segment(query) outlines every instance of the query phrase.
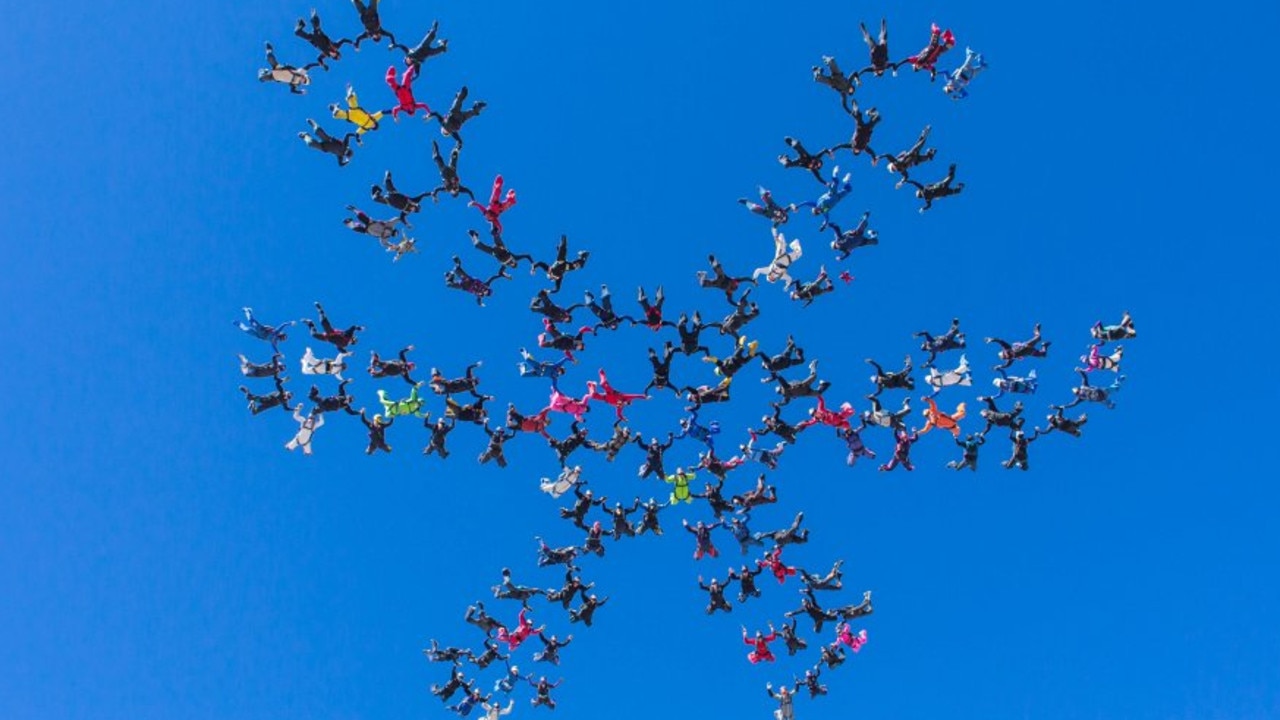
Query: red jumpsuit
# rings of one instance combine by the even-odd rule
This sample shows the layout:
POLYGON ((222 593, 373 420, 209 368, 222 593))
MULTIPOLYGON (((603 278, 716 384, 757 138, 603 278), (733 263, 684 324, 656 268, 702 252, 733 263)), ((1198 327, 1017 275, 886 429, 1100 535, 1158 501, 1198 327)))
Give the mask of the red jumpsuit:
POLYGON ((404 72, 397 83, 396 67, 392 66, 388 70, 385 77, 386 82, 397 98, 398 105, 390 111, 395 120, 400 112, 404 112, 409 115, 414 115, 417 109, 421 109, 428 114, 432 111, 425 103, 417 102, 413 94, 412 83, 416 76, 417 66, 410 65, 404 72))
POLYGON ((474 201, 470 201, 469 205, 477 208, 498 233, 503 232, 500 217, 503 213, 516 203, 516 194, 514 190, 508 190, 505 199, 502 198, 503 177, 498 174, 493 182, 491 196, 487 205, 482 205, 474 201))
POLYGON ((781 560, 782 547, 778 546, 763 560, 758 562, 758 566, 763 567, 767 567, 773 574, 780 584, 784 584, 786 577, 796 575, 796 570, 794 567, 786 566, 781 560))
POLYGON ((744 643, 755 648, 747 655, 748 659, 752 664, 756 664, 760 662, 775 662, 775 658, 767 644, 777 639, 777 633, 772 631, 767 636, 759 634, 754 638, 749 638, 744 634, 743 639, 744 643))

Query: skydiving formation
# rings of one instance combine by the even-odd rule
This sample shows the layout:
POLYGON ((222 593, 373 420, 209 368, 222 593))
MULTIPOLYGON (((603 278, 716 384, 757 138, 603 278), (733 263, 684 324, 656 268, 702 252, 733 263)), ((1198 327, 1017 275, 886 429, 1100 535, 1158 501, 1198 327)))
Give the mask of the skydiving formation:
MULTIPOLYGON (((553 248, 526 247, 503 223, 518 229, 524 209, 500 172, 493 172, 488 201, 478 200, 461 176, 462 128, 488 107, 483 100, 466 107, 470 90, 434 88, 426 65, 449 50, 435 21, 414 48, 401 44, 383 24, 378 0, 354 0, 348 36, 333 40, 314 11, 293 30, 318 56, 302 66, 281 63, 269 42, 259 80, 278 92, 309 97, 328 92, 316 86, 350 50, 383 44, 396 61, 382 73, 384 108, 357 94, 352 83, 328 109, 333 122, 350 124, 340 138, 313 121, 297 136, 351 174, 359 148, 401 132, 418 132, 410 171, 440 177, 438 186, 398 187, 389 168, 364 181, 372 203, 386 207, 372 215, 352 204, 343 223, 350 231, 371 237, 398 261, 445 260, 444 285, 478 308, 496 293, 517 292, 521 263, 530 269, 529 311, 539 317, 540 329, 514 341, 508 375, 547 392, 545 403, 508 402, 479 390, 490 370, 477 359, 458 376, 418 370, 433 345, 398 343, 370 351, 367 380, 351 363, 359 340, 381 342, 361 324, 335 325, 317 300, 316 315, 264 325, 248 306, 234 323, 256 346, 237 355, 249 414, 281 418, 281 446, 311 460, 334 451, 344 424, 362 434, 366 455, 412 452, 457 464, 447 446, 453 430, 478 447, 474 462, 504 468, 538 498, 549 495, 563 521, 533 540, 525 564, 502 567, 489 610, 477 599, 462 616, 471 638, 455 646, 432 639, 423 656, 444 668, 430 692, 457 716, 501 717, 514 712, 517 694, 527 695, 527 711, 555 711, 554 691, 573 676, 544 673, 546 665, 572 665, 572 625, 618 632, 606 588, 597 589, 584 569, 593 562, 612 562, 611 544, 664 536, 664 521, 687 546, 690 584, 706 594, 705 616, 738 615, 745 672, 763 672, 786 661, 810 663, 788 683, 764 682, 778 720, 794 718, 798 702, 840 693, 832 672, 867 645, 872 593, 845 578, 842 558, 812 558, 803 511, 780 504, 789 494, 769 480, 785 470, 787 448, 800 442, 829 445, 833 467, 891 478, 924 467, 911 456, 916 445, 946 447, 949 469, 976 472, 986 440, 1009 443, 1002 469, 1029 471, 1033 442, 1051 435, 1080 439, 1089 417, 1072 409, 1085 402, 1116 408, 1126 343, 1138 335, 1128 312, 1115 324, 1094 323, 1069 388, 1051 398, 1042 428, 1023 416, 1041 388, 1036 371, 1051 349, 1038 322, 1030 336, 987 335, 981 345, 968 343, 959 317, 900 337, 922 354, 887 367, 868 357, 874 373, 858 391, 819 376, 819 362, 792 338, 770 355, 754 335, 760 295, 782 291, 789 313, 849 295, 827 271, 879 246, 880 238, 857 199, 861 166, 884 164, 899 189, 910 184, 923 212, 964 190, 954 162, 930 173, 939 149, 928 147, 932 124, 891 146, 892 111, 859 105, 873 84, 900 75, 943 80, 942 91, 951 100, 980 99, 984 56, 967 48, 961 66, 944 68, 957 37, 934 23, 916 54, 893 61, 885 19, 874 33, 860 22, 868 64, 850 73, 831 55, 812 68, 813 81, 838 96, 848 133, 841 138, 784 137, 779 171, 817 183, 786 202, 757 182, 757 199, 737 202, 768 222, 772 251, 765 251, 764 222, 749 243, 760 250, 759 268, 726 268, 714 253, 687 282, 706 291, 704 307, 666 309, 663 283, 646 282, 616 301, 605 284, 571 304, 560 291, 588 274, 589 249, 571 249, 565 232, 553 248), (644 338, 650 382, 610 381, 614 357, 583 365, 603 336, 622 330, 644 338), (776 397, 757 424, 724 417, 735 402, 731 388, 753 373, 776 397), (286 344, 295 323, 307 328, 312 344, 293 360, 311 387, 304 406, 288 388, 286 344), (433 227, 433 207, 464 197, 473 227, 449 239, 433 227), (662 395, 683 409, 663 427, 634 427, 627 416, 662 395), (528 472, 507 447, 545 447, 546 468, 528 472), (977 382, 970 358, 981 374, 989 366, 995 391, 967 402, 959 397, 977 382), (430 254, 406 234, 415 222, 432 231, 430 254), (381 383, 360 396, 380 411, 371 416, 347 386, 381 383), (582 457, 598 457, 614 473, 599 478, 582 457), (431 138, 401 115, 438 126, 441 137, 431 138), (552 573, 548 584, 528 578, 534 573, 552 573), (875 146, 907 149, 877 155, 875 146)), ((849 283, 853 275, 836 267, 835 276, 849 283)))

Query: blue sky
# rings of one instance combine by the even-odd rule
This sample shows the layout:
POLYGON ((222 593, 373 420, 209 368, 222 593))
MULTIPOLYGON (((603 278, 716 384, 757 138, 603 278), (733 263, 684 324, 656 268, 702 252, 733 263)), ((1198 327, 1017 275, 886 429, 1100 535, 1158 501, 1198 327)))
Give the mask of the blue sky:
MULTIPOLYGON (((545 400, 544 383, 515 377, 518 346, 532 346, 540 323, 524 307, 539 283, 521 272, 483 309, 440 282, 454 252, 477 270, 489 264, 466 245, 476 212, 443 200, 414 220, 422 253, 398 264, 339 224, 348 202, 373 210, 367 190, 390 167, 403 188, 435 185, 429 143, 439 132, 415 117, 384 125, 342 170, 295 139, 351 82, 371 106, 393 102, 381 77, 396 55, 366 44, 297 97, 254 80, 264 39, 289 63, 311 54, 290 32, 308 4, 65 3, 33 7, 0 30, 0 67, 11 119, 0 197, 8 221, 0 295, 7 397, 0 470, 0 718, 390 718, 446 716, 425 688, 445 675, 418 654, 432 636, 456 645, 479 639, 460 616, 510 565, 523 583, 555 585, 561 574, 534 568, 534 534, 560 544, 578 539, 535 484, 556 467, 550 451, 524 436, 508 444, 509 468, 475 465, 479 433, 454 432, 449 462, 419 455, 426 434, 405 422, 391 429, 392 456, 365 457, 362 427, 339 417, 319 432, 311 459, 282 451, 295 426, 283 412, 250 418, 237 391, 236 353, 266 354, 229 324, 250 304, 267 320, 308 317, 319 299, 337 322, 366 324, 354 361, 414 342, 417 362, 453 373, 483 358, 483 389, 527 409, 545 400)), ((917 348, 909 334, 961 317, 969 336, 1023 337, 1038 320, 1054 345, 1028 416, 1066 398, 1092 322, 1132 311, 1142 337, 1126 344, 1126 383, 1114 412, 1093 406, 1083 439, 1052 436, 1032 445, 1032 472, 1003 471, 1004 441, 988 444, 979 474, 946 471, 954 449, 942 434, 925 436, 912 474, 846 468, 836 439, 808 434, 772 476, 782 502, 752 517, 756 530, 784 526, 802 508, 814 539, 785 557, 816 568, 845 557, 846 603, 871 588, 877 600, 865 650, 825 677, 831 696, 797 706, 800 718, 1264 718, 1280 716, 1280 643, 1268 613, 1280 602, 1267 436, 1275 252, 1266 212, 1275 151, 1262 137, 1275 104, 1264 91, 1275 5, 1175 3, 1052 7, 915 3, 886 5, 895 57, 916 51, 936 19, 991 62, 966 102, 952 102, 919 74, 867 83, 858 97, 884 114, 874 146, 899 151, 932 122, 936 174, 955 161, 967 190, 924 215, 883 169, 843 154, 856 188, 838 212, 848 225, 869 208, 882 242, 845 265, 858 279, 803 311, 766 285, 755 292, 765 314, 748 329, 770 353, 792 332, 834 384, 827 397, 865 407, 868 356, 890 365, 917 348)), ((776 164, 785 134, 816 147, 849 139, 835 95, 811 82, 809 68, 831 54, 851 68, 866 57, 856 22, 877 22, 883 9, 757 2, 420 6, 388 0, 385 25, 411 42, 437 17, 451 50, 428 64, 416 87, 421 100, 445 107, 461 83, 490 106, 466 131, 462 176, 478 192, 500 171, 520 201, 503 219, 511 247, 547 256, 562 233, 592 256, 562 296, 608 282, 624 309, 638 286, 666 286, 668 315, 696 308, 718 319, 724 302, 693 281, 711 251, 737 272, 768 261, 768 225, 734 203, 763 183, 787 201, 813 194, 813 180, 776 164)), ((803 671, 800 661, 750 667, 738 635, 796 605, 795 587, 764 582, 765 598, 709 619, 694 581, 741 560, 722 536, 723 561, 695 561, 677 518, 706 516, 697 508, 664 514, 665 538, 610 544, 607 559, 585 561, 583 574, 612 599, 590 631, 539 605, 537 618, 576 642, 563 651, 557 717, 769 716, 762 686, 803 671)), ((624 391, 647 383, 646 348, 661 338, 641 329, 595 338, 565 381, 578 388, 602 366, 624 391)), ((614 498, 662 496, 660 485, 634 480, 637 452, 609 464, 583 458, 592 486, 614 498)), ((736 438, 771 398, 751 367, 735 384, 735 402, 711 413, 736 438)), ((632 425, 650 435, 673 427, 680 405, 665 397, 632 408, 632 425)), ((806 243, 797 275, 838 264, 803 217, 786 226, 806 243)), ((317 5, 335 37, 359 28, 345 2, 317 5)), ((295 393, 306 393, 295 363, 306 343, 299 334, 286 343, 295 393)), ((676 360, 676 380, 708 382, 707 366, 676 360)), ((985 388, 993 355, 979 344, 968 353, 985 388)), ((371 406, 376 384, 357 369, 351 391, 371 406)), ((687 443, 671 451, 672 465, 694 459, 687 443)), ((603 411, 588 422, 597 438, 608 431, 603 411)), ((869 445, 886 455, 888 437, 868 432, 869 445)), ((944 407, 977 394, 944 392, 944 407)))

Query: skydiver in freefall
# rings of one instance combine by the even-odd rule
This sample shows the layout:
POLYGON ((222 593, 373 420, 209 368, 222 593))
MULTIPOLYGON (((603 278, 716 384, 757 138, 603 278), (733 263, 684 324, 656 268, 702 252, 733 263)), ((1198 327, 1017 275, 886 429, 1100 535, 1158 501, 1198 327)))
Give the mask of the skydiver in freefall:
POLYGON ((433 112, 429 115, 440 123, 440 130, 442 135, 453 138, 459 147, 464 143, 460 131, 465 123, 480 114, 487 106, 486 101, 476 101, 470 109, 463 110, 462 106, 469 93, 467 86, 463 86, 456 95, 447 113, 443 115, 437 112, 433 112))
POLYGON ((936 148, 923 150, 931 130, 931 125, 926 125, 915 143, 907 150, 892 156, 887 154, 883 157, 888 158, 887 171, 901 175, 894 189, 900 189, 909 180, 908 170, 931 160, 936 156, 936 148))
POLYGON ((307 121, 311 128, 311 133, 299 132, 298 136, 309 147, 334 156, 340 167, 349 163, 354 156, 354 151, 349 144, 354 139, 357 144, 362 144, 359 134, 354 132, 347 132, 341 140, 331 135, 321 127, 310 117, 307 121))
POLYGON ((916 194, 917 198, 924 200, 924 205, 918 210, 922 214, 931 208, 934 200, 958 194, 963 191, 965 184, 962 182, 952 185, 955 176, 956 164, 953 163, 949 168, 948 173, 944 178, 936 182, 926 185, 910 180, 905 181, 917 188, 916 194))

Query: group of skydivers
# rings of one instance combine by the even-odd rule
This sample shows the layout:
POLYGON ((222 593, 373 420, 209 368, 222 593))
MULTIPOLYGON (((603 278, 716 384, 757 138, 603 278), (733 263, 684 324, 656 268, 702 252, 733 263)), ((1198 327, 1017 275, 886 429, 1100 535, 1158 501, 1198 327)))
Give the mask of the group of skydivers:
MULTIPOLYGON (((316 302, 317 320, 301 319, 314 340, 334 346, 337 357, 318 358, 309 346, 300 361, 303 375, 332 375, 338 382, 336 394, 326 396, 313 383, 308 414, 285 387, 286 361, 279 349, 295 321, 266 326, 247 307, 239 329, 272 345, 272 359, 262 364, 240 356, 244 376, 273 380, 274 391, 263 394, 241 387, 253 415, 277 407, 291 413, 299 428, 285 447, 308 453, 327 412, 357 415, 369 434, 365 453, 391 452, 386 431, 401 417, 421 419, 429 434, 423 453, 448 458, 447 436, 459 423, 477 425, 489 439, 478 460, 506 467, 504 443, 522 433, 538 433, 558 456, 561 472, 539 483, 553 499, 572 492, 575 502, 560 513, 586 535, 582 542, 553 548, 539 538, 538 566, 566 566, 563 586, 545 589, 515 584, 507 568, 493 595, 522 603, 515 624, 499 622, 477 601, 465 617, 485 632, 481 649, 432 646, 424 651, 429 660, 453 663, 449 680, 431 691, 447 704, 460 689, 462 698, 448 707, 463 717, 478 709, 491 719, 510 713, 514 703, 498 701, 524 683, 533 687, 532 705, 556 708, 550 692, 560 683, 520 673, 510 654, 536 634, 543 647, 531 660, 559 664, 559 650, 571 642, 534 625, 530 600, 536 596, 561 605, 571 622, 591 625, 596 608, 606 603, 579 574, 578 557, 605 554, 604 536, 661 535, 660 510, 679 503, 705 502, 716 518, 710 523, 681 521, 695 539, 695 560, 719 556, 712 531, 727 530, 744 554, 759 546, 762 557, 698 586, 708 594, 707 614, 732 611, 725 594, 736 581, 739 604, 761 594, 754 578, 766 569, 782 584, 797 576, 802 596, 800 607, 784 614, 791 622, 743 636, 751 664, 774 660, 769 644, 781 638, 791 656, 808 647, 796 630, 799 615, 810 617, 818 634, 831 622, 835 635, 819 647, 819 662, 789 685, 766 686, 780 720, 792 718, 792 693, 827 694, 819 679, 822 666, 833 669, 867 640, 849 623, 872 612, 869 590, 860 602, 829 609, 819 606, 816 593, 842 589, 841 559, 823 576, 783 563, 785 546, 807 542, 800 512, 788 528, 756 533, 749 528, 752 509, 778 500, 762 472, 751 489, 725 497, 728 472, 754 461, 773 471, 786 447, 813 425, 828 425, 847 448, 846 464, 877 455, 862 442, 867 427, 889 428, 896 438, 893 455, 880 470, 913 469, 909 452, 919 437, 935 427, 950 431, 963 456, 948 467, 977 470, 978 449, 993 426, 1008 430, 1014 451, 1004 467, 1027 469, 1027 446, 1038 437, 1056 430, 1077 436, 1088 417, 1067 418, 1065 410, 1085 401, 1111 404, 1123 376, 1110 385, 1090 385, 1093 371, 1117 371, 1122 349, 1104 355, 1104 344, 1137 336, 1128 313, 1118 325, 1093 327, 1096 343, 1084 358, 1073 402, 1053 408, 1047 428, 1024 432, 1021 401, 1006 412, 995 403, 1002 395, 1036 392, 1035 371, 1018 378, 1005 372, 1014 362, 1048 353, 1038 325, 1028 341, 985 340, 999 347, 995 394, 980 398, 985 429, 960 439, 964 404, 948 415, 932 399, 944 388, 973 383, 964 357, 953 371, 933 367, 938 354, 967 347, 957 319, 942 335, 920 331, 930 393, 923 427, 907 429, 910 397, 894 412, 879 404, 883 390, 915 390, 911 358, 900 371, 886 371, 873 360, 875 393, 865 396, 871 406, 857 418, 850 402, 828 409, 824 396, 831 383, 817 378, 817 365, 791 337, 778 355, 764 354, 742 331, 761 311, 749 297, 758 280, 784 281, 792 298, 806 305, 834 287, 823 269, 812 283, 795 282, 787 271, 801 253, 798 241, 787 242, 778 228, 805 206, 836 234, 831 245, 842 260, 859 247, 878 243, 865 212, 856 228, 844 232, 830 213, 850 191, 849 175, 822 177, 823 160, 843 148, 887 163, 926 203, 961 191, 952 166, 945 179, 925 186, 909 178, 908 171, 934 157, 935 150, 923 150, 930 128, 903 154, 877 156, 869 145, 879 111, 861 112, 852 97, 864 75, 894 74, 904 65, 936 75, 938 58, 955 44, 951 33, 934 27, 926 49, 898 63, 889 62, 885 23, 876 39, 862 27, 872 57, 869 67, 845 76, 832 57, 814 71, 815 80, 836 90, 857 126, 850 142, 810 154, 798 140, 785 139, 797 157, 780 156, 783 166, 807 169, 827 190, 815 200, 781 206, 762 188, 760 203, 740 202, 771 221, 777 251, 772 261, 749 276, 730 276, 712 254, 709 271, 697 272, 699 286, 723 293, 731 309, 721 321, 704 323, 699 311, 667 319, 661 285, 651 296, 639 288, 636 313, 617 314, 607 285, 576 304, 560 306, 555 298, 568 274, 585 266, 589 252, 570 253, 564 236, 549 262, 511 251, 503 240, 501 217, 517 199, 497 175, 487 204, 480 204, 457 176, 462 124, 485 108, 482 101, 463 111, 467 88, 460 89, 448 114, 434 113, 412 95, 412 83, 422 62, 447 50, 447 40, 436 40, 437 24, 413 49, 400 44, 381 26, 377 1, 353 0, 365 30, 353 40, 332 41, 322 30, 318 13, 298 22, 296 33, 318 49, 318 59, 302 67, 280 65, 268 44, 268 67, 259 77, 285 83, 299 94, 310 81, 308 71, 340 58, 343 45, 383 39, 405 52, 406 71, 387 70, 386 80, 398 103, 390 109, 369 113, 349 88, 345 107, 331 106, 333 116, 356 126, 339 141, 313 122, 302 140, 347 164, 363 133, 374 130, 386 114, 426 112, 455 143, 446 163, 436 142, 431 143, 442 184, 430 191, 409 195, 396 188, 389 170, 371 190, 372 199, 398 212, 388 220, 377 220, 352 205, 348 228, 374 237, 398 259, 417 248, 400 232, 427 197, 467 195, 490 227, 488 244, 472 229, 472 245, 498 262, 498 272, 483 280, 468 273, 456 255, 446 277, 447 286, 470 293, 480 305, 492 292, 492 283, 523 263, 545 274, 552 287, 538 290, 529 307, 543 319, 536 346, 556 353, 548 360, 521 348, 520 375, 549 382, 549 404, 529 415, 508 404, 503 423, 491 424, 486 405, 495 397, 480 393, 479 361, 452 379, 433 367, 427 379, 417 380, 412 344, 387 358, 373 351, 367 371, 375 379, 399 378, 411 387, 404 398, 376 390, 382 411, 370 416, 345 389, 352 380, 343 376, 363 325, 335 326, 316 302), (586 337, 625 325, 676 332, 648 354, 654 375, 641 393, 615 389, 602 368, 581 396, 563 392, 559 381, 586 346, 586 337), (699 419, 703 405, 730 401, 730 385, 739 370, 758 360, 780 398, 730 457, 716 455, 720 423, 699 419), (665 503, 637 498, 628 506, 593 495, 571 455, 583 448, 601 453, 609 463, 631 444, 645 452, 638 476, 660 478, 671 488, 665 503), (688 402, 677 432, 646 440, 627 426, 625 408, 656 391, 670 391, 688 402), (702 385, 676 384, 670 374, 677 353, 710 363, 717 381, 702 385), (615 420, 608 439, 591 439, 583 423, 593 404, 611 406, 615 420), (699 447, 698 462, 668 473, 664 454, 678 439, 699 447), (461 670, 464 661, 482 670, 500 659, 507 669, 486 694, 461 670), (800 397, 815 402, 801 421, 784 421, 783 408, 800 397), (733 345, 730 353, 713 356, 701 333, 713 329, 733 345), (553 412, 571 416, 569 435, 558 439, 549 432, 553 412), (433 422, 424 387, 443 399, 444 411, 433 422), (808 376, 789 380, 782 372, 808 363, 808 376), (565 332, 584 308, 596 319, 565 332), (692 484, 702 470, 710 475, 699 493, 692 484), (600 508, 605 518, 588 522, 592 508, 600 508), (779 441, 770 448, 759 444, 771 433, 779 441)), ((970 52, 963 66, 948 75, 946 93, 958 99, 985 62, 970 52)))

